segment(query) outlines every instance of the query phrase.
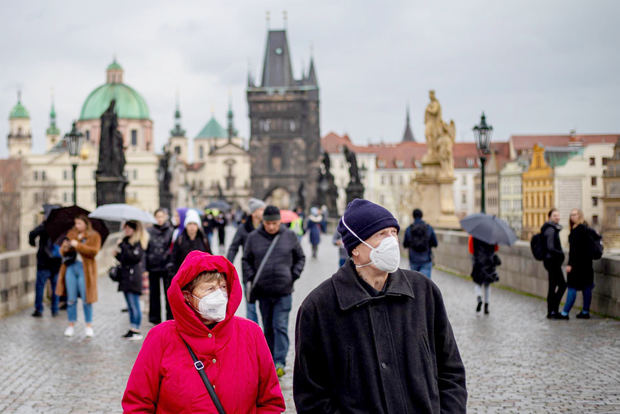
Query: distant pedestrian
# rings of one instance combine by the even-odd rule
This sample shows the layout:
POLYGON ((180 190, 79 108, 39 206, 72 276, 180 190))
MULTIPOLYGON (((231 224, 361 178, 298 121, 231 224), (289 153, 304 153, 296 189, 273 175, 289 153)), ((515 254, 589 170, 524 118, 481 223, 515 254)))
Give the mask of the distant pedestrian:
POLYGON ((189 208, 177 208, 174 212, 172 219, 171 217, 171 222, 174 228, 172 238, 172 242, 176 241, 179 234, 183 233, 184 227, 185 216, 189 208))
POLYGON ((403 244, 404 247, 409 249, 409 257, 410 269, 421 273, 430 278, 433 264, 432 259, 433 257, 431 249, 438 246, 436 235, 433 228, 422 219, 423 215, 422 211, 416 208, 413 211, 414 222, 406 229, 403 244))
POLYGON ((163 208, 159 208, 155 212, 156 223, 148 229, 149 239, 148 246, 146 252, 146 270, 149 281, 149 321, 153 324, 158 324, 162 322, 161 309, 161 286, 163 282, 164 299, 166 308, 166 319, 168 320, 173 318, 166 294, 168 288, 170 284, 171 278, 167 270, 167 264, 171 261, 170 247, 172 240, 173 230, 169 223, 167 210, 163 208))
POLYGON ((214 213, 213 209, 207 209, 204 216, 202 220, 202 229, 204 234, 207 238, 210 245, 214 244, 213 243, 213 235, 217 228, 217 224, 214 213))
POLYGON ((490 285, 500 279, 497 274, 496 267, 502 263, 497 255, 498 246, 487 243, 471 236, 470 235, 468 244, 469 248, 469 252, 473 255, 473 266, 471 274, 473 280, 475 284, 475 292, 477 301, 476 312, 481 312, 483 301, 483 289, 484 291, 484 313, 489 315, 490 297, 490 285))
POLYGON ((97 281, 98 275, 96 262, 95 258, 101 247, 101 237, 97 231, 93 229, 90 220, 82 214, 74 219, 74 226, 67 234, 61 246, 62 264, 59 271, 59 278, 56 293, 60 296, 67 295, 67 313, 69 324, 64 333, 65 336, 74 336, 74 326, 77 320, 77 301, 78 295, 82 300, 86 326, 85 331, 86 337, 94 337, 94 331, 92 327, 93 313, 92 305, 98 300, 97 281))
POLYGON ((60 249, 49 237, 45 229, 45 222, 52 210, 59 207, 55 205, 44 205, 44 221, 29 233, 29 243, 32 247, 36 247, 36 239, 39 239, 37 254, 37 267, 35 291, 35 307, 32 317, 41 317, 43 314, 43 298, 46 284, 49 279, 52 293, 51 302, 51 312, 52 316, 57 316, 59 309, 59 298, 56 293, 56 289, 61 262, 60 249))
POLYGON ((185 258, 191 251, 198 250, 203 252, 212 253, 210 245, 208 240, 200 227, 201 220, 197 211, 191 209, 186 212, 183 232, 177 236, 172 249, 171 262, 168 266, 170 275, 175 275, 185 258))
POLYGON ((592 232, 596 231, 589 227, 586 221, 582 210, 578 209, 573 209, 570 214, 569 225, 570 230, 569 239, 569 253, 568 264, 566 268, 568 291, 565 306, 558 319, 568 320, 570 311, 576 300, 577 295, 577 291, 582 291, 583 299, 583 307, 581 312, 575 316, 579 319, 590 319, 590 308, 592 297, 592 291, 594 287, 594 278, 592 248, 594 242, 592 232))
POLYGON ((280 377, 285 374, 286 358, 289 346, 288 327, 288 320, 292 305, 293 284, 300 276, 305 264, 305 255, 294 233, 281 223, 280 210, 274 206, 268 206, 264 209, 262 225, 247 236, 242 262, 243 266, 243 277, 245 285, 250 284, 249 301, 258 300, 263 323, 263 329, 276 366, 277 373, 280 377))
POLYGON ((145 252, 148 246, 149 240, 149 235, 143 228, 142 223, 135 221, 128 221, 123 225, 124 236, 117 248, 115 257, 120 264, 120 272, 119 291, 123 292, 125 297, 128 309, 130 324, 130 328, 123 337, 132 340, 141 340, 142 336, 140 332, 141 320, 142 313, 140 307, 140 296, 142 293, 142 277, 145 267, 146 257, 145 252))
POLYGON ((218 251, 221 255, 225 254, 226 227, 228 222, 224 214, 225 213, 220 212, 215 221, 218 235, 218 251))
MULTIPOLYGON (((262 219, 265 204, 262 200, 251 198, 248 205, 250 214, 244 223, 239 226, 230 245, 226 256, 229 261, 233 263, 240 247, 244 247, 248 236, 250 233, 260 226, 262 219)), ((246 302, 246 318, 258 323, 258 317, 255 303, 246 302)))
POLYGON ((350 258, 332 277, 321 284, 306 297, 297 314, 293 391, 297 412, 301 414, 310 413, 465 413, 467 396, 464 368, 439 289, 432 281, 416 272, 400 269, 400 252, 398 239, 399 223, 387 209, 366 200, 354 199, 347 208, 337 227, 350 258))
POLYGON ((280 413, 285 411, 285 404, 269 350, 262 332, 256 324, 235 316, 242 294, 238 276, 233 265, 223 257, 193 251, 186 258, 171 284, 168 294, 175 318, 153 327, 149 332, 138 355, 128 380, 122 400, 123 413, 217 413, 216 406, 197 370, 204 374, 212 385, 216 397, 226 413, 280 413), (198 361, 194 362, 190 349, 198 361))
POLYGON ((544 266, 548 273, 548 278, 549 282, 547 300, 548 310, 547 319, 557 319, 560 315, 558 311, 560 303, 566 289, 566 284, 562 268, 565 257, 560 240, 559 234, 562 229, 560 223, 560 214, 558 210, 554 208, 548 212, 548 220, 541 228, 541 233, 544 238, 545 254, 543 262, 544 266))
POLYGON ((312 207, 310 210, 310 214, 307 218, 305 227, 307 232, 309 233, 309 237, 312 249, 312 258, 317 258, 318 247, 320 243, 321 233, 325 231, 324 226, 324 218, 317 207, 312 207))
POLYGON ((337 231, 335 231, 333 236, 332 239, 332 243, 336 246, 338 247, 339 255, 339 261, 338 266, 341 267, 343 266, 348 258, 348 254, 343 242, 341 234, 337 231))

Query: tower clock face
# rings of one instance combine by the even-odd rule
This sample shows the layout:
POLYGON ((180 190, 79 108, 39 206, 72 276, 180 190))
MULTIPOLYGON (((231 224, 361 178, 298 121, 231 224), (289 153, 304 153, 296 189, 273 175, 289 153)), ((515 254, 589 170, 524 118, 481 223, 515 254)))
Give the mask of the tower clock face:
POLYGON ((282 49, 278 47, 278 48, 275 49, 275 52, 277 55, 281 55, 283 51, 282 50, 282 49))

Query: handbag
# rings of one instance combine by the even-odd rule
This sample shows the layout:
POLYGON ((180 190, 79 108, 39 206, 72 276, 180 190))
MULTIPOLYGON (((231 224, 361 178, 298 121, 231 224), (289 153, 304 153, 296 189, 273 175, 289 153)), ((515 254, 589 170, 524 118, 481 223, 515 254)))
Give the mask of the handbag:
POLYGON ((219 414, 226 414, 224 409, 219 399, 216 394, 214 389, 207 376, 204 370, 204 365, 197 357, 187 342, 181 337, 182 340, 185 344, 194 362, 194 366, 198 372, 217 410, 219 414))
POLYGON ((108 273, 108 275, 112 281, 117 282, 119 282, 121 278, 121 267, 120 265, 116 265, 109 268, 108 273))
POLYGON ((272 241, 265 255, 262 260, 256 273, 253 280, 246 282, 246 301, 249 303, 255 303, 257 299, 253 297, 252 294, 253 289, 261 275, 264 267, 276 244, 279 239, 280 235, 279 233, 272 241))

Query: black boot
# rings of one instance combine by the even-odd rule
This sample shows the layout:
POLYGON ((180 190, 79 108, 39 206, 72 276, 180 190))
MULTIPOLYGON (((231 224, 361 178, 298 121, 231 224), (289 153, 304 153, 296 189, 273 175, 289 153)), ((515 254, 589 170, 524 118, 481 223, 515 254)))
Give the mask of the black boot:
POLYGON ((482 307, 482 298, 479 296, 477 297, 478 301, 476 309, 476 312, 480 312, 482 307))
POLYGON ((487 314, 488 316, 489 312, 489 305, 490 304, 486 303, 484 305, 484 314, 487 314))

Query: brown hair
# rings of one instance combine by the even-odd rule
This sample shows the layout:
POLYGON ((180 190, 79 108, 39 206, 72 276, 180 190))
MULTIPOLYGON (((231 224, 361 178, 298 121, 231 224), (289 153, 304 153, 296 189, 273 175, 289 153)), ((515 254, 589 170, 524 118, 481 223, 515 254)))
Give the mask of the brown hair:
POLYGON ((86 231, 88 232, 92 230, 92 224, 88 217, 85 215, 84 214, 80 214, 73 219, 76 220, 80 220, 84 222, 86 226, 86 231))
POLYGON ((557 211, 559 211, 555 208, 551 208, 553 209, 549 210, 548 214, 548 218, 550 218, 553 213, 557 211))
POLYGON ((203 282, 209 282, 216 281, 221 284, 222 281, 226 282, 226 274, 215 271, 207 271, 199 274, 192 280, 184 286, 183 286, 182 290, 192 292, 197 285, 203 282))
POLYGON ((577 222, 573 222, 572 218, 569 215, 569 227, 572 232, 573 228, 580 224, 583 224, 587 226, 587 224, 583 211, 580 209, 576 208, 571 210, 571 214, 576 211, 578 216, 577 222))

